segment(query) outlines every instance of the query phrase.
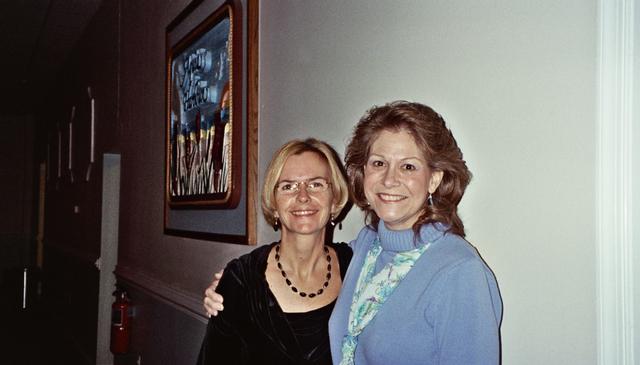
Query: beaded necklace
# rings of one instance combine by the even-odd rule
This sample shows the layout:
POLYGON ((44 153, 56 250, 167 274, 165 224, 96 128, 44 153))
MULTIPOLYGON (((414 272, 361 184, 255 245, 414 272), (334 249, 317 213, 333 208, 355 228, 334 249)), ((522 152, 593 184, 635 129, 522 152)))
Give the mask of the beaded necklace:
POLYGON ((293 292, 298 294, 303 297, 313 298, 322 294, 327 287, 329 286, 329 282, 331 278, 331 258, 328 247, 326 245, 323 247, 327 262, 327 270, 326 279, 322 287, 314 293, 308 293, 301 291, 293 285, 290 279, 289 279, 280 262, 280 244, 275 245, 275 258, 277 266, 281 273, 286 283, 291 289, 293 292))

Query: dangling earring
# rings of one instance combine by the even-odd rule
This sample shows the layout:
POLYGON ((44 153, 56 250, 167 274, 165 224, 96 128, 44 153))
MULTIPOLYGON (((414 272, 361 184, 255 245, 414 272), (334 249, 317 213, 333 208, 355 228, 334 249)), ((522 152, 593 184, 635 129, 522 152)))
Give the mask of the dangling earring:
POLYGON ((433 206, 433 198, 431 193, 429 193, 429 195, 427 199, 428 206, 433 206))
POLYGON ((276 231, 277 232, 279 228, 279 219, 276 215, 275 220, 273 226, 274 231, 276 231))
MULTIPOLYGON (((334 214, 331 214, 329 224, 330 222, 331 227, 335 227, 336 225, 334 214)), ((341 230, 342 230, 342 221, 338 222, 338 229, 341 230)))

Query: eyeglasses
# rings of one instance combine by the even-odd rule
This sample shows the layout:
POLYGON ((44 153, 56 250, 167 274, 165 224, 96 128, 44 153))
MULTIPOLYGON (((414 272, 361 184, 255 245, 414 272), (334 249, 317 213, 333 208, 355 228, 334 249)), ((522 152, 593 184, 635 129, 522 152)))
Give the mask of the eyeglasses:
POLYGON ((275 188, 276 193, 283 195, 292 195, 297 194, 300 190, 303 183, 308 194, 316 194, 321 193, 326 191, 331 184, 330 182, 323 178, 316 178, 311 180, 301 181, 283 181, 278 183, 275 188))

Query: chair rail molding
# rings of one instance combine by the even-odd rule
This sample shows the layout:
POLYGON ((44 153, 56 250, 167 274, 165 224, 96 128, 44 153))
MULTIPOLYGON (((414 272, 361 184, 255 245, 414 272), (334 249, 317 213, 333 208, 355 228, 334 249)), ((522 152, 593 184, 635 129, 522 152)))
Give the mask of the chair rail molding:
POLYGON ((633 135, 632 131, 634 92, 634 14, 635 0, 599 0, 598 5, 598 57, 597 94, 596 213, 597 322, 598 365, 635 365, 634 286, 634 256, 632 221, 632 172, 633 164, 632 143, 633 135))

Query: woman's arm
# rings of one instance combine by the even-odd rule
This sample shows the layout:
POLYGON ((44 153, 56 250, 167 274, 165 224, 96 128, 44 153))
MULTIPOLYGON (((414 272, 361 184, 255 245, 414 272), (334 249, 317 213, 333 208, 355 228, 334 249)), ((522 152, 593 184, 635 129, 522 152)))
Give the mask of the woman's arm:
POLYGON ((229 321, 223 318, 224 316, 210 317, 205 336, 201 348, 197 363, 199 365, 229 364, 233 363, 243 364, 247 361, 242 356, 247 353, 245 344, 242 340, 242 336, 236 331, 229 321))
POLYGON ((217 273, 212 285, 214 290, 218 290, 220 294, 213 293, 221 299, 223 294, 227 298, 229 303, 237 303, 224 312, 216 313, 216 316, 210 317, 205 336, 201 348, 197 364, 202 365, 225 364, 245 364, 248 360, 248 353, 247 344, 240 330, 243 327, 241 321, 243 320, 238 313, 245 312, 241 297, 244 290, 243 286, 239 277, 233 273, 233 269, 227 269, 230 273, 222 277, 217 273))
POLYGON ((223 301, 223 296, 216 292, 216 289, 222 276, 224 269, 214 274, 213 280, 211 284, 205 291, 205 296, 203 301, 204 307, 209 317, 213 316, 217 316, 220 311, 224 310, 223 301))
POLYGON ((433 324, 440 355, 440 364, 473 364, 484 365, 500 363, 500 334, 499 330, 502 314, 502 304, 495 279, 489 270, 478 260, 466 260, 452 268, 446 275, 441 285, 442 295, 438 299, 429 314, 433 324))

